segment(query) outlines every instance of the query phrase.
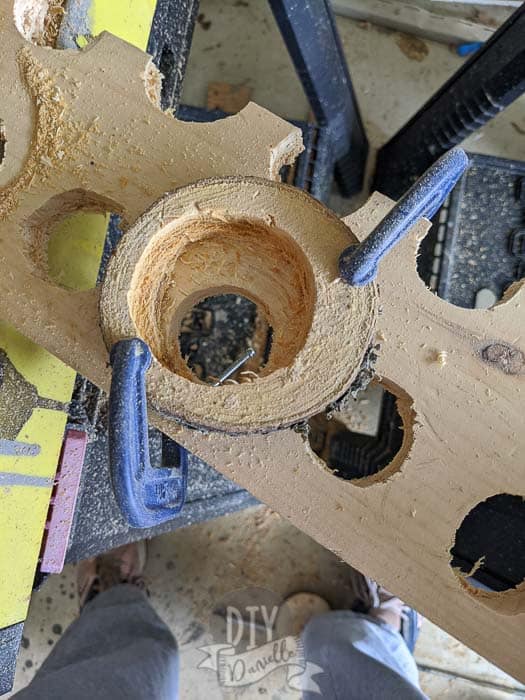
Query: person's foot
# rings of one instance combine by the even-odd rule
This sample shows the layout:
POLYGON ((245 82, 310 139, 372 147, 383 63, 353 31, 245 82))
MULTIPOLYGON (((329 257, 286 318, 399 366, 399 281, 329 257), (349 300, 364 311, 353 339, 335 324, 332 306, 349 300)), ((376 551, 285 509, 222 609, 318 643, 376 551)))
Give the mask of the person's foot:
POLYGON ((327 601, 319 595, 308 592, 301 592, 290 595, 284 602, 277 615, 275 626, 277 633, 279 637, 290 635, 295 636, 299 636, 308 622, 314 617, 329 612, 331 609, 327 601))
POLYGON ((387 624, 402 635, 410 650, 413 651, 421 623, 420 615, 408 606, 399 598, 368 577, 353 569, 352 571, 351 584, 354 595, 353 611, 366 614, 387 624))
POLYGON ((145 541, 140 541, 122 546, 96 557, 79 562, 77 569, 77 584, 80 609, 97 595, 113 586, 123 583, 135 585, 145 591, 143 572, 145 567, 147 550, 145 541))

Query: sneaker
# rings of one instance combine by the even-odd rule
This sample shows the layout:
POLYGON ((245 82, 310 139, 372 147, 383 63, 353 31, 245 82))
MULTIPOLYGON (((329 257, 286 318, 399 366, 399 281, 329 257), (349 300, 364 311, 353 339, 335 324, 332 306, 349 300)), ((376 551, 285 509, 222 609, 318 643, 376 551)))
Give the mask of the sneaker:
POLYGON ((79 562, 77 569, 77 584, 80 609, 100 593, 116 585, 124 583, 135 585, 142 590, 146 590, 143 574, 147 556, 146 541, 140 541, 124 545, 99 556, 79 562))

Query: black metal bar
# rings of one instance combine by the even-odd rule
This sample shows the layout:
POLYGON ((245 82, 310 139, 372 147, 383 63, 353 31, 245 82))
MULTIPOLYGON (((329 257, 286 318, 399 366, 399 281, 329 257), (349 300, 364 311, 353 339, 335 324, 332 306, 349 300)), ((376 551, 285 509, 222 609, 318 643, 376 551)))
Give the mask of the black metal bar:
POLYGON ((157 0, 156 10, 153 19, 147 48, 147 52, 153 56, 155 63, 164 76, 161 98, 162 109, 172 108, 176 110, 180 101, 184 77, 192 40, 195 22, 199 6, 199 0, 157 0))
POLYGON ((286 44, 319 126, 325 132, 329 132, 331 143, 331 153, 339 186, 344 197, 361 191, 368 151, 368 144, 334 18, 327 0, 268 0, 286 44))
POLYGON ((472 56, 378 153, 374 188, 396 199, 400 197, 426 169, 446 151, 459 143, 510 104, 525 91, 525 3, 502 26, 481 49, 472 56))

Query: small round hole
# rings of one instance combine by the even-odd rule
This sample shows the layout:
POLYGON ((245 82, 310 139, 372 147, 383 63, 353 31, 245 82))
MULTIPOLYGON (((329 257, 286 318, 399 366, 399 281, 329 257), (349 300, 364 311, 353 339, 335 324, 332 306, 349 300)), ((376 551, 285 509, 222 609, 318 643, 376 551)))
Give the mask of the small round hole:
POLYGON ((209 382, 215 381, 226 371, 250 348, 254 349, 255 355, 251 358, 230 377, 226 382, 240 384, 252 382, 256 379, 261 368, 267 363, 271 345, 271 329, 265 317, 254 302, 241 295, 231 294, 222 294, 208 297, 194 306, 182 320, 179 338, 180 352, 189 367, 199 380, 209 382))
POLYGON ((330 416, 325 413, 317 415, 310 419, 308 436, 311 448, 333 473, 340 478, 353 481, 357 485, 364 486, 384 480, 399 469, 412 443, 411 401, 403 396, 400 412, 400 399, 378 383, 374 383, 358 395, 356 400, 349 399, 345 404, 330 416))
POLYGON ((504 614, 512 614, 516 612, 525 612, 525 590, 521 587, 525 581, 525 500, 521 496, 506 494, 497 494, 478 504, 466 515, 456 533, 454 543, 450 551, 451 557, 450 564, 468 592, 476 597, 482 602, 504 614))

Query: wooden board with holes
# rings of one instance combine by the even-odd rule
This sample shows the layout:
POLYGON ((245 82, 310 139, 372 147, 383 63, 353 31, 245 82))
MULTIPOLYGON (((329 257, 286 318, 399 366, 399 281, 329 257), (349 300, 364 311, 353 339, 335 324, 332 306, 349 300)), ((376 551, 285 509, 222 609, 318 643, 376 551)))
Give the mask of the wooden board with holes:
MULTIPOLYGON (((25 82, 13 81, 4 118, 8 144, 16 113, 20 127, 1 174, 0 232, 6 244, 0 264, 2 293, 8 302, 1 312, 22 330, 104 388, 109 388, 108 345, 130 333, 144 336, 158 357, 146 379, 152 422, 359 569, 377 579, 445 629, 517 677, 523 677, 525 585, 500 594, 475 589, 450 567, 450 549, 462 520, 475 505, 498 493, 525 495, 522 461, 524 434, 520 408, 524 379, 523 288, 515 287, 502 303, 490 310, 468 311, 446 305, 426 289, 415 271, 416 245, 428 226, 421 221, 380 267, 377 284, 361 289, 346 287, 338 277, 338 255, 349 242, 364 238, 393 203, 377 194, 345 224, 305 194, 274 183, 281 165, 292 160, 300 148, 298 131, 252 104, 235 117, 209 125, 183 125, 161 113, 156 105, 159 78, 142 53, 106 34, 81 53, 63 55, 28 45, 9 22, 3 22, 6 59, 0 73, 21 76, 25 82), (285 427, 302 422, 344 393, 356 378, 370 343, 381 345, 376 370, 383 384, 396 394, 404 428, 404 443, 389 467, 359 483, 339 480, 314 454, 304 433, 285 427), (279 332, 267 370, 252 384, 215 388, 199 384, 179 361, 172 321, 200 297, 232 288, 257 301, 279 332), (50 282, 44 254, 49 227, 68 211, 119 211, 133 226, 124 237, 111 264, 102 291, 73 292, 50 282), (207 181, 165 196, 165 192, 209 176, 234 179, 207 181)), ((4 20, 9 2, 1 1, 4 20)))

